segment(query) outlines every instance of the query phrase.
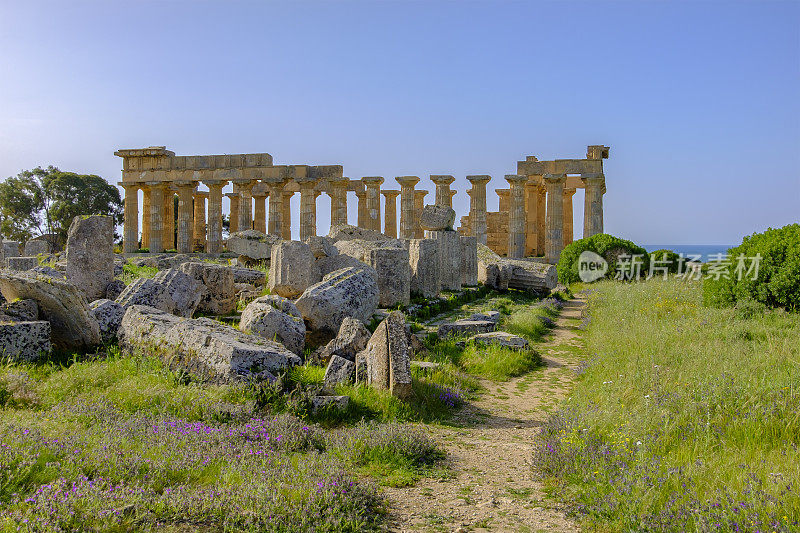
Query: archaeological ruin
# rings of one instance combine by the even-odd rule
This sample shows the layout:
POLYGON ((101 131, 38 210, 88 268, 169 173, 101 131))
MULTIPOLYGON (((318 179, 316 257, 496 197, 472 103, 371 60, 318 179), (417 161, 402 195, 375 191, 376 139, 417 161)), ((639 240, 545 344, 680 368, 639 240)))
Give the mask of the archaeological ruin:
MULTIPOLYGON (((300 193, 300 241, 316 235, 316 198, 323 193, 329 196, 331 226, 347 225, 347 193, 354 192, 358 202, 357 227, 382 233, 392 239, 414 239, 425 237, 420 218, 427 191, 415 189, 421 179, 417 176, 395 177, 400 190, 382 189, 385 179, 377 175, 354 180, 344 176, 342 165, 274 165, 272 156, 268 153, 195 156, 178 156, 164 147, 118 150, 114 154, 123 158, 122 185, 125 191, 124 252, 131 253, 146 247, 152 254, 175 248, 181 254, 200 250, 214 255, 223 251, 223 198, 227 198, 230 234, 248 229, 289 240, 292 216, 290 200, 295 193, 300 193), (222 193, 231 184, 233 192, 222 193), (172 211, 177 196, 177 214, 172 211), (381 194, 384 198, 383 214, 381 207, 381 194), (398 224, 397 196, 400 202, 398 224), (139 190, 144 194, 139 205, 139 190)), ((557 263, 562 248, 573 241, 573 197, 578 189, 585 189, 583 237, 603 232, 603 196, 606 189, 602 163, 609 155, 609 146, 590 145, 585 159, 559 159, 543 161, 532 155, 517 163, 516 174, 505 175, 509 188, 496 189, 500 208, 495 212, 487 211, 487 187, 492 177, 488 175, 469 175, 469 213, 461 218, 458 233, 475 238, 498 254, 509 258, 540 257, 547 263, 557 263)), ((450 175, 430 175, 436 189, 432 204, 452 207, 454 177, 450 175)))

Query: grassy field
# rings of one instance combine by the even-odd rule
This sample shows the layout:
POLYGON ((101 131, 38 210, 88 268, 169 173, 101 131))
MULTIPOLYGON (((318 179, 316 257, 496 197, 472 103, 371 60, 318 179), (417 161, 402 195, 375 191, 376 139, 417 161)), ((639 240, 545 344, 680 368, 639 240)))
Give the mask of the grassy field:
POLYGON ((731 309, 703 308, 700 286, 692 283, 655 279, 641 283, 602 282, 590 287, 590 323, 584 335, 588 357, 580 372, 575 391, 562 409, 548 421, 536 446, 535 465, 551 490, 569 502, 588 528, 606 531, 798 531, 800 520, 800 365, 800 316, 777 310, 751 317, 731 309))

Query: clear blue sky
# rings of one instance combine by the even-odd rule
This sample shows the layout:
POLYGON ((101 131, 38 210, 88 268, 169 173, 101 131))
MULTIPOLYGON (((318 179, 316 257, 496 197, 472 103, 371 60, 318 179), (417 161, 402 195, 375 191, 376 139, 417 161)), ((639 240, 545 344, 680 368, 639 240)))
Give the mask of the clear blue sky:
MULTIPOLYGON (((343 164, 346 176, 384 175, 395 189, 394 176, 410 174, 424 177, 423 187, 432 189, 428 174, 454 174, 459 193, 454 200, 459 215, 467 212, 466 175, 488 173, 495 177, 489 187, 506 187, 503 175, 516 172, 515 162, 531 154, 543 159, 583 157, 588 144, 611 145, 611 157, 606 162, 605 231, 645 243, 737 243, 743 235, 800 220, 800 2, 303 2, 44 2, 0 0, 0 178, 40 164, 100 175, 115 183, 120 179, 121 160, 112 155, 115 149, 164 144, 178 154, 270 152, 278 164, 343 164)), ((328 228, 328 198, 319 198, 319 229, 328 228)), ((582 196, 576 194, 576 238, 582 230, 582 196)))

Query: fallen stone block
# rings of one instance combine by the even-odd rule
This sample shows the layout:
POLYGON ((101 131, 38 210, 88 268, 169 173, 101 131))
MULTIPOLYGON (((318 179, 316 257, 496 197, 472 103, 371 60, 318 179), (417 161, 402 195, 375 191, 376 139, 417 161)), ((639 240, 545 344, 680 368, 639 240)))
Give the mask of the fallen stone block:
POLYGON ((34 361, 50 353, 51 349, 51 330, 50 323, 46 321, 32 321, 4 322, 0 321, 0 356, 16 361, 34 361))
POLYGON ((271 256, 272 247, 281 240, 279 237, 265 234, 251 229, 235 233, 228 238, 226 245, 227 250, 231 252, 255 261, 262 260, 269 260, 271 256))
POLYGON ((2 304, 0 307, 0 314, 5 315, 16 321, 30 322, 31 321, 38 321, 38 306, 35 300, 31 299, 21 299, 2 304))
POLYGON ((295 354, 302 355, 305 341, 306 328, 298 310, 289 300, 276 295, 268 295, 256 299, 247 306, 242 313, 239 328, 246 333, 258 335, 266 339, 274 340, 282 344, 295 354))
POLYGON ((356 354, 365 349, 370 338, 371 334, 361 321, 352 317, 346 317, 342 322, 337 334, 336 338, 332 339, 319 353, 318 358, 319 362, 323 363, 329 360, 334 355, 344 358, 351 361, 355 361, 356 354))
POLYGON ((125 309, 135 305, 142 305, 152 307, 172 314, 174 310, 174 302, 166 287, 152 279, 146 278, 138 278, 125 288, 115 301, 125 309))
POLYGON ((26 242, 24 248, 24 256, 30 256, 47 255, 51 253, 51 248, 50 243, 45 240, 34 239, 26 242))
POLYGON ((31 270, 39 265, 37 257, 15 256, 17 257, 7 257, 6 262, 7 267, 9 270, 20 271, 26 271, 31 270))
POLYGON ((118 330, 126 310, 123 306, 116 302, 108 299, 100 299, 90 303, 89 307, 95 319, 98 323, 102 341, 107 344, 112 344, 116 339, 118 330))
POLYGON ((408 305, 410 301, 410 286, 411 276, 408 251, 404 248, 375 248, 370 251, 366 262, 376 271, 379 291, 379 307, 394 307, 398 305, 408 305))
POLYGON ((499 322, 502 315, 499 311, 489 311, 482 313, 476 313, 470 316, 468 320, 487 321, 491 321, 495 323, 499 322))
POLYGON ((374 277, 367 269, 360 269, 349 267, 331 273, 325 276, 322 281, 307 288, 295 303, 310 330, 323 330, 332 335, 336 334, 345 318, 352 317, 364 322, 370 319, 378 304, 378 287, 374 277))
POLYGON ((334 245, 335 242, 332 238, 323 236, 310 236, 303 241, 310 246, 313 256, 317 259, 338 255, 338 251, 334 245))
POLYGON ((427 237, 437 242, 439 252, 441 289, 449 291, 457 291, 461 289, 462 277, 461 271, 462 263, 461 254, 462 248, 459 234, 454 231, 427 231, 427 237))
POLYGON ((66 278, 81 290, 89 302, 105 296, 106 287, 114 279, 114 255, 113 251, 114 223, 111 216, 95 215, 84 217, 78 216, 73 219, 68 232, 66 247, 66 278))
POLYGON ((408 398, 413 394, 410 367, 409 349, 406 338, 405 319, 404 315, 398 311, 394 311, 380 324, 371 337, 365 350, 367 367, 367 384, 378 389, 390 390, 391 394, 402 399, 408 398))
POLYGON ((16 241, 2 241, 3 250, 3 254, 6 259, 20 256, 20 242, 16 241))
POLYGON ((467 344, 471 343, 479 346, 496 345, 508 348, 520 350, 529 349, 529 344, 527 340, 517 335, 501 331, 494 331, 475 335, 466 340, 467 344))
POLYGON ((341 384, 348 384, 354 382, 355 372, 355 362, 333 354, 327 366, 324 378, 324 387, 328 390, 334 390, 336 385, 341 384))
POLYGON ((302 242, 296 241, 282 241, 273 247, 270 264, 269 283, 270 292, 284 297, 291 298, 297 297, 310 286, 319 282, 321 278, 310 246, 302 242))
POLYGON ((439 244, 434 239, 410 239, 409 244, 409 260, 411 279, 410 292, 415 295, 421 296, 425 298, 433 298, 439 294, 441 286, 439 244))
POLYGON ((207 291, 206 287, 197 279, 178 269, 173 268, 165 271, 160 271, 153 277, 153 281, 162 285, 172 300, 172 309, 168 312, 184 317, 191 318, 199 306, 207 291))
POLYGON ((422 210, 419 221, 420 227, 424 230, 435 231, 452 230, 455 221, 456 213, 451 207, 440 205, 425 205, 422 210))
POLYGON ((330 228, 328 237, 330 237, 334 242, 358 239, 370 241, 380 241, 387 240, 388 237, 379 231, 362 228, 350 225, 335 225, 330 228))
POLYGON ((179 264, 178 269, 201 283, 206 289, 196 310, 215 315, 228 315, 236 309, 236 299, 233 270, 229 267, 213 263, 193 261, 179 264))
POLYGON ((458 320, 451 323, 446 323, 439 325, 437 334, 441 338, 445 338, 452 335, 457 336, 471 335, 481 333, 493 332, 496 327, 495 322, 488 320, 458 320))
POLYGON ((234 267, 232 268, 234 279, 234 283, 247 283, 256 286, 263 286, 266 282, 266 272, 261 270, 245 268, 243 267, 234 267))

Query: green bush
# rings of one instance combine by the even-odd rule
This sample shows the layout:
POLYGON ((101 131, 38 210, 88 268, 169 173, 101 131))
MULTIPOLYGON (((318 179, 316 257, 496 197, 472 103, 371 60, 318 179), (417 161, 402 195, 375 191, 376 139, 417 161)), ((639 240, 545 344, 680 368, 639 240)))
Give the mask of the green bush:
POLYGON ((601 256, 608 262, 609 266, 606 277, 611 278, 615 277, 618 257, 623 254, 634 255, 638 254, 642 255, 641 274, 645 276, 649 268, 649 257, 645 249, 629 241, 606 234, 597 234, 591 237, 577 240, 565 247, 561 253, 557 269, 559 282, 566 285, 580 281, 578 259, 583 251, 592 251, 601 256))
MULTIPOLYGON (((651 259, 659 263, 653 266, 655 267, 662 266, 667 266, 668 272, 674 274, 678 273, 680 265, 680 255, 673 251, 668 249, 661 249, 650 253, 651 259)), ((660 271, 656 271, 653 275, 657 275, 661 273, 660 271)))
POLYGON ((779 229, 770 229, 744 238, 742 244, 728 250, 728 261, 715 265, 710 265, 703 283, 704 304, 716 307, 739 305, 739 301, 752 300, 770 307, 783 307, 790 310, 800 310, 800 224, 791 224, 779 229), (754 264, 751 259, 759 255, 757 276, 753 279, 753 273, 746 270, 754 264), (740 256, 745 259, 743 264, 739 261, 740 256))

